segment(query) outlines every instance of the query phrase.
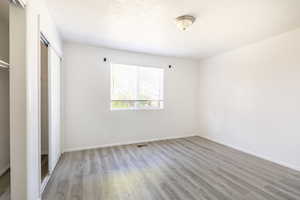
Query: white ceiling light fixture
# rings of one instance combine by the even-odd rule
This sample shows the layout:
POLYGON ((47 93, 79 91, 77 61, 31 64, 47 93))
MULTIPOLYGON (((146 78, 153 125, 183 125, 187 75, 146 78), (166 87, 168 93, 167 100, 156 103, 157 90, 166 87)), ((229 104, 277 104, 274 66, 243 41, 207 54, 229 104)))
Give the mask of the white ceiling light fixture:
POLYGON ((175 19, 175 22, 177 26, 180 30, 184 31, 195 22, 196 18, 194 16, 188 15, 182 15, 184 16, 180 16, 175 19))

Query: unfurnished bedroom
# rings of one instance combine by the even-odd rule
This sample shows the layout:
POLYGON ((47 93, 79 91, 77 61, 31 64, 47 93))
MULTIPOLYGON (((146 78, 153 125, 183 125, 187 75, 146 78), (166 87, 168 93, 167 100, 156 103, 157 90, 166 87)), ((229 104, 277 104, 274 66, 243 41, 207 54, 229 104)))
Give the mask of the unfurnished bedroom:
POLYGON ((300 200, 300 4, 300 0, 184 0, 72 0, 1 0, 0 7, 0 200, 300 200))

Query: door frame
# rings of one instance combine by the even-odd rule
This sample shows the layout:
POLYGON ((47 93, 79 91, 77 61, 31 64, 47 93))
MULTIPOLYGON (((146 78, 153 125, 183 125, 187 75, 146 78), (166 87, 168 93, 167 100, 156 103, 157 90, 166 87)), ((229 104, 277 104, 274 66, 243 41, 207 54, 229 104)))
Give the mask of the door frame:
POLYGON ((50 47, 50 43, 42 32, 40 32, 40 42, 47 46, 47 54, 48 59, 47 62, 48 90, 48 173, 46 177, 42 181, 41 168, 41 163, 42 147, 41 142, 42 144, 42 140, 41 133, 42 135, 41 128, 41 118, 42 120, 41 114, 42 110, 41 109, 41 81, 41 45, 40 43, 39 54, 39 171, 40 189, 41 196, 50 178, 51 173, 50 162, 51 164, 52 153, 51 124, 51 93, 50 86, 51 88, 50 81, 50 58, 49 60, 50 53, 49 49, 50 47))

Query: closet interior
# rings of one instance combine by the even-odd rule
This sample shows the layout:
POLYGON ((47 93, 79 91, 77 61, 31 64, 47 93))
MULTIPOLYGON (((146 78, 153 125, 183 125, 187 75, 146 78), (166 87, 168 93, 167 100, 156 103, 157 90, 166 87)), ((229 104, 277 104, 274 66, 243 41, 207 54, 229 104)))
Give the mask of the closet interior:
POLYGON ((10 200, 10 123, 10 119, 9 112, 10 114, 9 105, 9 68, 10 70, 9 61, 9 6, 8 1, 1 1, 0 2, 0 200, 10 200))
POLYGON ((41 39, 40 47, 41 57, 41 72, 40 70, 41 84, 41 98, 40 96, 41 102, 41 143, 40 141, 41 147, 41 178, 42 184, 48 176, 49 174, 49 92, 48 85, 49 87, 48 81, 49 83, 48 62, 48 44, 49 44, 46 39, 42 36, 41 39))

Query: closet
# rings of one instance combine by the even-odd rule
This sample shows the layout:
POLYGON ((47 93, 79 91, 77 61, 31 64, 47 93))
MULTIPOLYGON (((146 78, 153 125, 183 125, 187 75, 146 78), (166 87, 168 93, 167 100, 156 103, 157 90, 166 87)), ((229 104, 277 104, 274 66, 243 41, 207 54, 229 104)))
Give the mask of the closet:
POLYGON ((48 42, 42 34, 41 38, 40 49, 41 60, 40 77, 40 87, 41 115, 41 143, 40 141, 41 147, 41 176, 42 186, 43 188, 43 184, 49 174, 49 83, 49 79, 48 58, 48 42))
POLYGON ((10 142, 10 138, 9 103, 9 71, 10 67, 9 64, 9 8, 8 1, 1 1, 0 2, 0 200, 6 200, 10 199, 10 142))

